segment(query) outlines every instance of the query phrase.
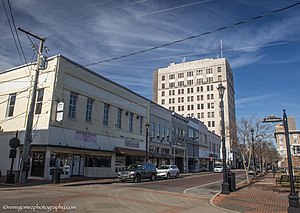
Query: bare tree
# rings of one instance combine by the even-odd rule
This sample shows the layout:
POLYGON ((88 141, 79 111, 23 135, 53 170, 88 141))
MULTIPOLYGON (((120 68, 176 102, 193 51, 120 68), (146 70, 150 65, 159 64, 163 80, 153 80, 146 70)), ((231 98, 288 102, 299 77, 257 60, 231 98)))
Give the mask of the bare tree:
POLYGON ((257 154, 258 149, 254 149, 256 153, 253 153, 253 147, 257 146, 257 143, 269 140, 272 136, 271 129, 270 125, 264 124, 261 121, 261 119, 259 119, 254 116, 250 117, 252 118, 246 119, 243 118, 237 121, 237 127, 236 125, 237 133, 237 139, 235 140, 235 144, 238 149, 240 154, 242 158, 243 164, 245 171, 248 184, 250 181, 248 173, 249 172, 250 164, 252 157, 253 154, 257 154), (253 145, 251 130, 253 130, 253 133, 254 143, 253 145))

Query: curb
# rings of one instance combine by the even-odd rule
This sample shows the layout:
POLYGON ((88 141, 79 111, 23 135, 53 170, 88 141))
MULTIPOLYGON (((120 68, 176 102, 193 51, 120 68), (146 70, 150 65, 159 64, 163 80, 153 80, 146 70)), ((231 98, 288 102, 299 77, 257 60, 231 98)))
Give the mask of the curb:
POLYGON ((235 211, 220 207, 214 204, 213 201, 216 197, 220 195, 221 191, 217 193, 210 199, 210 201, 209 202, 211 206, 212 206, 223 211, 234 213, 240 213, 242 212, 235 211))

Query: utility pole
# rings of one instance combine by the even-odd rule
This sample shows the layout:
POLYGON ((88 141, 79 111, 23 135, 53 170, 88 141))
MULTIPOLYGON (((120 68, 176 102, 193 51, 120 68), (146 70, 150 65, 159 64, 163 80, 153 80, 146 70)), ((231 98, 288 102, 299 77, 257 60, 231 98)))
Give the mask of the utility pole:
POLYGON ((23 148, 22 161, 20 171, 20 176, 19 183, 25 183, 27 179, 27 174, 29 171, 30 164, 29 159, 30 161, 30 155, 32 139, 32 130, 34 114, 34 111, 36 99, 37 89, 39 74, 39 70, 40 66, 43 47, 43 43, 45 42, 46 38, 37 36, 33 34, 28 31, 26 31, 19 27, 18 29, 26 34, 31 36, 39 40, 40 40, 39 50, 38 50, 36 70, 33 88, 31 97, 31 101, 29 111, 27 118, 27 123, 26 127, 24 143, 23 148))

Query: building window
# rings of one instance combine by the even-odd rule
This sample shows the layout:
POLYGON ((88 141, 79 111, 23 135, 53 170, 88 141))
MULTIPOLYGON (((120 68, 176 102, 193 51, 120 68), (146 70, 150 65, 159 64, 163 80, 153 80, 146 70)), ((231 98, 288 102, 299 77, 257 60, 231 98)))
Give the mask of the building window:
POLYGON ((212 127, 215 127, 215 121, 212 121, 212 127))
POLYGON ((210 100, 210 94, 207 94, 207 100, 210 100))
POLYGON ((86 113, 85 120, 89 122, 91 122, 92 116, 92 112, 93 104, 94 100, 92 98, 88 98, 87 101, 86 109, 86 113))
POLYGON ((76 115, 76 108, 78 97, 78 93, 72 92, 70 94, 69 106, 68 117, 74 119, 75 119, 76 115))
POLYGON ((104 111, 103 124, 104 126, 108 126, 109 117, 109 113, 110 105, 106 103, 104 105, 104 111))
POLYGON ((117 123, 117 128, 121 129, 122 127, 122 122, 121 124, 122 119, 122 115, 123 109, 118 108, 117 123))
POLYGON ((204 117, 204 113, 202 111, 201 116, 202 120, 204 117))
POLYGON ((193 71, 189 71, 188 73, 187 71, 187 77, 189 77, 193 76, 193 71))
POLYGON ((217 67, 217 72, 221 72, 221 67, 217 67))
POLYGON ((165 83, 162 84, 162 89, 165 89, 165 83))
POLYGON ((171 82, 170 84, 169 82, 169 88, 174 88, 175 86, 175 82, 171 82))
POLYGON ((208 77, 207 81, 209 82, 207 83, 213 83, 213 77, 208 77))
POLYGON ((169 91, 169 96, 173 95, 172 94, 172 91, 170 89, 169 91))
POLYGON ((184 81, 178 81, 178 86, 180 87, 184 86, 184 81))
POLYGON ((211 74, 213 72, 212 69, 213 68, 209 68, 207 69, 206 70, 206 74, 211 74))
POLYGON ((182 104, 181 109, 181 111, 184 111, 184 106, 182 104))
POLYGON ((184 78, 184 73, 178 73, 178 78, 184 78))
POLYGON ((162 79, 162 81, 165 81, 165 76, 163 74, 162 79))
POLYGON ((214 98, 214 94, 211 94, 211 100, 215 99, 214 98))
POLYGON ((196 70, 196 75, 202 75, 203 74, 203 70, 196 70))
POLYGON ((211 117, 214 118, 214 112, 211 112, 211 117))
POLYGON ((165 103, 165 99, 162 99, 161 102, 162 105, 166 104, 165 103))
POLYGON ((211 103, 211 107, 213 110, 214 106, 214 103, 211 103))
POLYGON ((201 96, 201 101, 205 100, 204 99, 204 96, 202 94, 201 96))
POLYGON ((151 127, 151 137, 153 138, 155 135, 155 124, 156 123, 152 122, 151 127))
POLYGON ((187 80, 187 85, 193 85, 193 80, 187 80))
POLYGON ((171 74, 170 76, 169 74, 169 79, 172 79, 170 80, 175 79, 175 74, 171 74))
POLYGON ((218 75, 218 81, 222 81, 222 76, 220 75, 218 75))
POLYGON ((201 104, 201 109, 204 109, 204 104, 201 104))
POLYGON ((164 96, 165 96, 165 91, 162 91, 161 95, 164 96))
POLYGON ((130 112, 129 121, 129 131, 132 132, 133 130, 133 119, 134 113, 130 112))
POLYGON ((44 94, 44 88, 40 88, 42 89, 38 89, 38 92, 36 105, 35 114, 41 114, 42 109, 42 105, 44 94))
POLYGON ((158 123, 157 128, 157 133, 156 131, 157 135, 157 139, 161 138, 160 137, 160 127, 161 127, 158 123))
POLYGON ((181 107, 182 106, 178 106, 178 111, 180 111, 181 107))
POLYGON ((14 94, 10 94, 9 97, 8 104, 7 108, 6 117, 12 117, 13 115, 15 105, 16 101, 16 93, 12 93, 14 94))

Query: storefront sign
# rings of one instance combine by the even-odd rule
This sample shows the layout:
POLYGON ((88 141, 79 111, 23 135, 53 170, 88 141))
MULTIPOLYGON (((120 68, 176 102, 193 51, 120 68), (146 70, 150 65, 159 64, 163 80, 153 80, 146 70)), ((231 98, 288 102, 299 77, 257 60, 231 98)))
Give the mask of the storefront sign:
POLYGON ((126 147, 139 148, 139 142, 135 141, 131 139, 125 139, 125 145, 126 147))
POLYGON ((91 142, 96 142, 97 140, 96 134, 87 132, 77 131, 76 131, 75 135, 75 139, 76 141, 91 142))

